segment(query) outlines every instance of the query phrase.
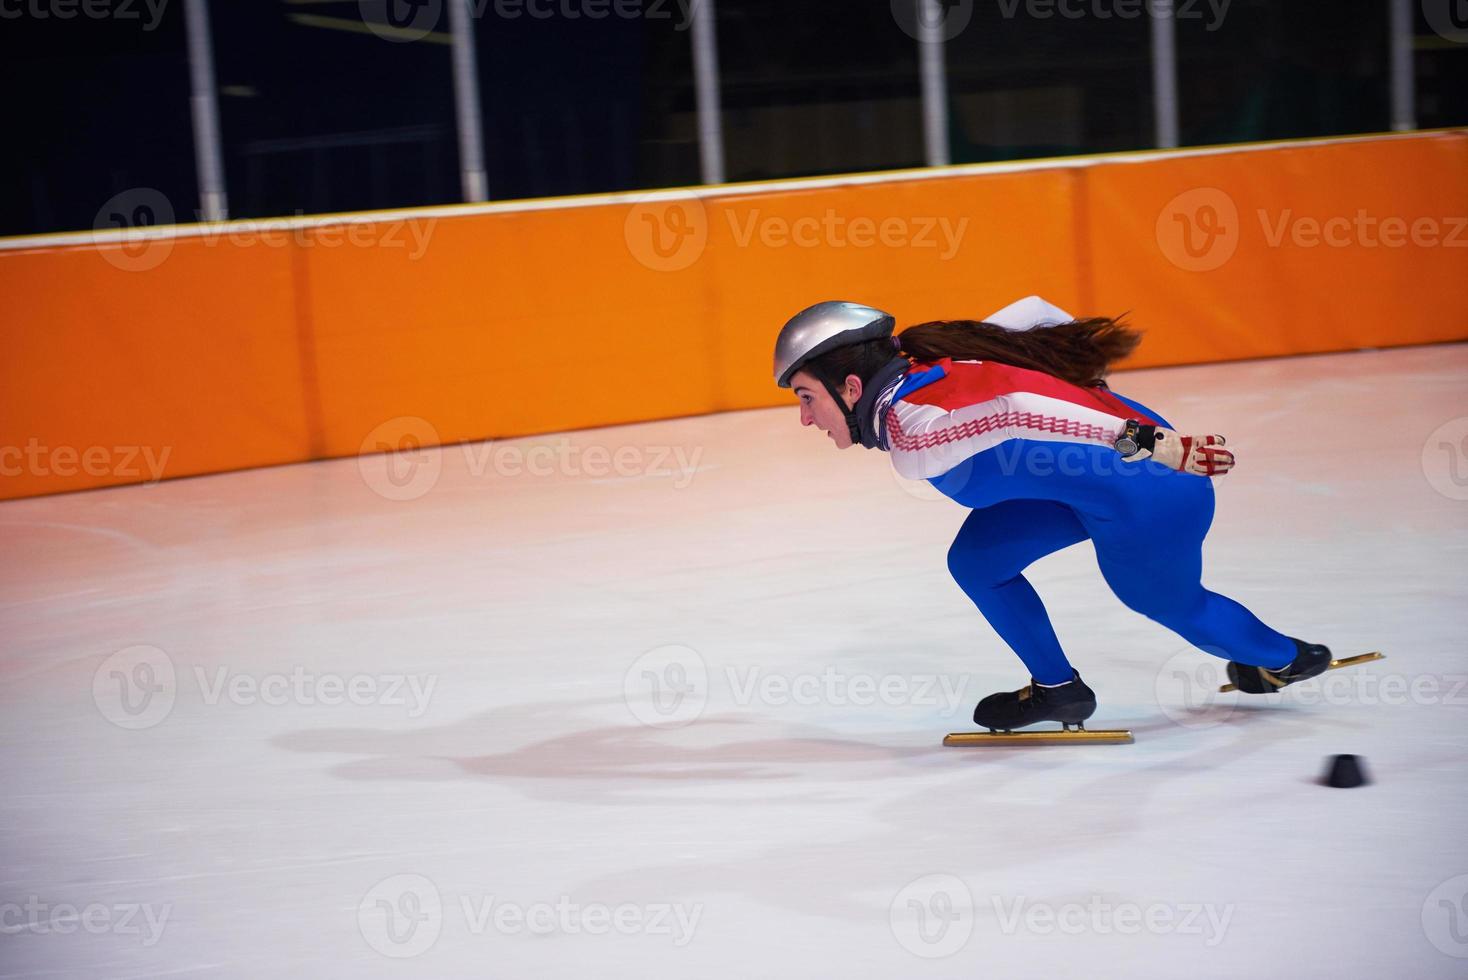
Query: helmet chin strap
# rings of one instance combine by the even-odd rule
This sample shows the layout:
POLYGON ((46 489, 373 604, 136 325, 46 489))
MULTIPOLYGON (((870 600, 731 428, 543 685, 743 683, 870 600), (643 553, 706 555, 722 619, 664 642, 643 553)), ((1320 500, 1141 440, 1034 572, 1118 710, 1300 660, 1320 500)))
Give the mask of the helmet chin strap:
POLYGON ((861 440, 859 426, 855 409, 847 407, 843 398, 838 392, 836 387, 829 382, 823 380, 823 383, 837 405, 843 412, 851 441, 853 445, 860 444, 861 440))

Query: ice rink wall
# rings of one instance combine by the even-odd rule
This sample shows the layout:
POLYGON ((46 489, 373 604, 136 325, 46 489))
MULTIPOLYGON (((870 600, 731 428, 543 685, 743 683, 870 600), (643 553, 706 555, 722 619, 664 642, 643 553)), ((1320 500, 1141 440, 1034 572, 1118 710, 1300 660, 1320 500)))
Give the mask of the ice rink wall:
POLYGON ((903 324, 936 318, 978 317, 1033 292, 1080 314, 1129 314, 1147 336, 1132 368, 1468 339, 1468 132, 1455 132, 1047 161, 590 198, 157 229, 148 236, 86 233, 0 241, 5 340, 0 379, 0 499, 355 454, 407 445, 504 437, 792 403, 770 380, 771 339, 788 315, 815 301, 843 297, 890 309, 903 324))

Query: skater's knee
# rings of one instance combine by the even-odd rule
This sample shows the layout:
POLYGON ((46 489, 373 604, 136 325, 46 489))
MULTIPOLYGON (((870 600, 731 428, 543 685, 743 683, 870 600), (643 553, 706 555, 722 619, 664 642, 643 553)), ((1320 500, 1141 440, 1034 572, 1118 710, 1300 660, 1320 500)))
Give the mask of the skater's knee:
POLYGON ((1175 629, 1192 621, 1199 616, 1204 604, 1205 592, 1200 588, 1178 588, 1174 583, 1167 587, 1158 584, 1109 582, 1114 594, 1129 609, 1169 628, 1175 629))
POLYGON ((1143 590, 1134 590, 1120 591, 1113 589, 1117 597, 1128 609, 1151 619, 1157 620, 1166 615, 1166 608, 1157 601, 1155 597, 1149 595, 1143 590))
POLYGON ((1207 618, 1200 603, 1165 603, 1163 604, 1147 604, 1133 608, 1148 619, 1196 644, 1199 642, 1199 637, 1212 635, 1207 625, 1207 618))
POLYGON ((1024 569, 1014 567, 1014 563, 992 549, 986 549, 967 544, 961 536, 950 547, 947 553, 947 566, 954 580, 967 591, 997 588, 1012 582, 1024 569))
POLYGON ((945 559, 951 576, 961 585, 966 583, 974 577, 974 572, 977 565, 972 549, 964 548, 962 535, 950 545, 945 559))

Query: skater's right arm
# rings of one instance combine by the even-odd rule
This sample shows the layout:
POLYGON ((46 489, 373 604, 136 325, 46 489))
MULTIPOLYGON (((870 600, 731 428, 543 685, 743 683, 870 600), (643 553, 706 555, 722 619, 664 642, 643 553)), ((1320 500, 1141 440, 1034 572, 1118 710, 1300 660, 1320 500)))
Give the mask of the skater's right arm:
POLYGON ((893 464, 901 477, 931 480, 972 456, 1016 438, 1107 447, 1131 463, 1151 459, 1178 471, 1201 476, 1220 476, 1233 466, 1234 458, 1219 435, 1183 436, 1149 418, 1139 420, 1120 414, 1129 407, 1041 373, 991 362, 944 362, 938 381, 918 387, 892 403, 886 414, 886 427, 893 464), (1124 444, 1123 436, 1137 444, 1124 444))
POLYGON ((1226 449, 1224 436, 1216 434, 1184 436, 1166 427, 1142 424, 1136 420, 1127 420, 1126 426, 1115 446, 1125 462, 1137 462, 1150 459, 1181 472, 1207 477, 1220 476, 1230 471, 1236 462, 1232 452, 1226 449))
POLYGON ((973 456, 991 450, 1010 440, 1023 439, 1106 448, 1111 451, 1127 420, 1080 388, 1040 372, 992 362, 943 362, 935 369, 944 372, 937 381, 915 389, 892 402, 885 419, 893 465, 901 476, 910 479, 929 479, 939 476, 973 456))

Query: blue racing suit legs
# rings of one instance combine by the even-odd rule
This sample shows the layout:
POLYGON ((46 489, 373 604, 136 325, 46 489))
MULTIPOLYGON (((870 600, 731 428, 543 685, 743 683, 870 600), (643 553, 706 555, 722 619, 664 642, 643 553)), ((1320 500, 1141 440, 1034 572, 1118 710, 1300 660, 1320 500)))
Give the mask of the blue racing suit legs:
MULTIPOLYGON (((1151 461, 1127 463, 1111 447, 1013 438, 973 457, 928 482, 957 502, 973 509, 949 550, 948 565, 955 580, 1005 642, 1019 655, 1037 684, 1059 684, 1070 680, 1074 672, 1060 645, 1041 600, 1022 572, 1038 558, 1090 538, 1106 583, 1126 606, 1175 632, 1204 651, 1243 664, 1274 668, 1290 663, 1297 655, 1294 640, 1268 627, 1242 605, 1201 585, 1202 545, 1215 513, 1213 489, 1208 478, 1178 472, 1151 461)), ((1166 426, 1160 416, 1132 400, 1116 397, 1166 426)))

